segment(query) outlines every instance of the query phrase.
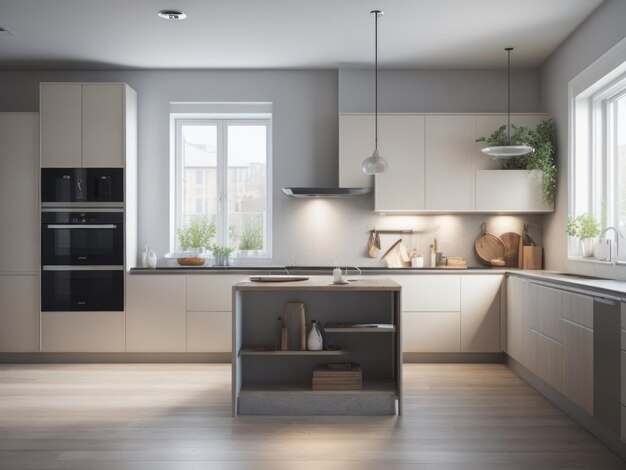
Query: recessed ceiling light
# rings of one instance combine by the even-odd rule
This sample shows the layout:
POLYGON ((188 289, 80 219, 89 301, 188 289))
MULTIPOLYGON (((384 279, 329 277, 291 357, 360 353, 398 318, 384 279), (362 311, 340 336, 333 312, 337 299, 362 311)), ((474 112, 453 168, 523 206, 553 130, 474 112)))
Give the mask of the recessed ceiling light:
POLYGON ((183 12, 179 10, 162 10, 158 12, 158 16, 164 19, 171 20, 183 20, 187 18, 187 15, 183 12))

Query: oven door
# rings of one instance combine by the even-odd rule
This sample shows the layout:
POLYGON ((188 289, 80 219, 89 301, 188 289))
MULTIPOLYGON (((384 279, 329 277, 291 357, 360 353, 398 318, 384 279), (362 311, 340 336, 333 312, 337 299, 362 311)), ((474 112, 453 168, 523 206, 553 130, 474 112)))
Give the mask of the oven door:
POLYGON ((123 265, 123 245, 124 237, 123 224, 119 223, 84 224, 42 223, 41 251, 42 265, 123 265))
POLYGON ((41 311, 124 311, 124 272, 122 266, 79 267, 75 266, 44 266, 42 270, 41 283, 41 311))
POLYGON ((70 204, 80 204, 84 205, 93 203, 104 204, 123 203, 123 170, 119 168, 42 168, 41 173, 41 200, 44 207, 49 206, 53 207, 61 203, 66 206, 70 204))

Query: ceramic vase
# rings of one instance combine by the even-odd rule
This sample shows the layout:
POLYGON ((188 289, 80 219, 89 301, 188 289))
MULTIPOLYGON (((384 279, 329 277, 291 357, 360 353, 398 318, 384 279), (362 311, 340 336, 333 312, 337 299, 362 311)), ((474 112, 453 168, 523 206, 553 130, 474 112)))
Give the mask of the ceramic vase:
POLYGON ((584 239, 581 239, 580 242, 582 256, 587 258, 595 256, 594 255, 594 249, 597 239, 595 238, 588 238, 584 239))
POLYGON ((323 348, 323 340, 321 332, 318 324, 316 320, 312 320, 310 330, 307 339, 307 350, 312 351, 321 351, 323 348))

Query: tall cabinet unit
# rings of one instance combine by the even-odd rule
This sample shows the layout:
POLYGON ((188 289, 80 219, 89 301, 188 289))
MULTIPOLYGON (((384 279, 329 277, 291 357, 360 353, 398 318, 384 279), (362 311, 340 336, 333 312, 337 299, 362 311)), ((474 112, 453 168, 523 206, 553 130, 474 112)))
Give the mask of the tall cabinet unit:
POLYGON ((39 115, 35 113, 0 113, 0 196, 0 219, 4 225, 0 233, 0 244, 3 248, 3 254, 0 258, 0 352, 39 352, 39 255, 38 198, 39 148, 38 144, 39 124, 39 115))
MULTIPOLYGON (((137 93, 126 83, 67 83, 51 82, 40 84, 40 168, 122 168, 124 184, 124 269, 128 270, 136 265, 137 251, 137 93)), ((126 350, 126 311, 104 312, 47 312, 41 312, 41 339, 42 351, 69 352, 120 352, 126 350)))

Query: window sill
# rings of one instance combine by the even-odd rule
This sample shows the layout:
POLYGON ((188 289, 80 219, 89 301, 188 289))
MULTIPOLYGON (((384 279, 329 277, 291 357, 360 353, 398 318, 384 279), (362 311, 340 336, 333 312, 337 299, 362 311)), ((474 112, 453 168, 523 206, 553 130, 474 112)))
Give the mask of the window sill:
POLYGON ((626 265, 626 261, 609 261, 591 257, 584 257, 576 255, 568 255, 568 261, 575 261, 579 262, 596 264, 607 265, 626 265))

